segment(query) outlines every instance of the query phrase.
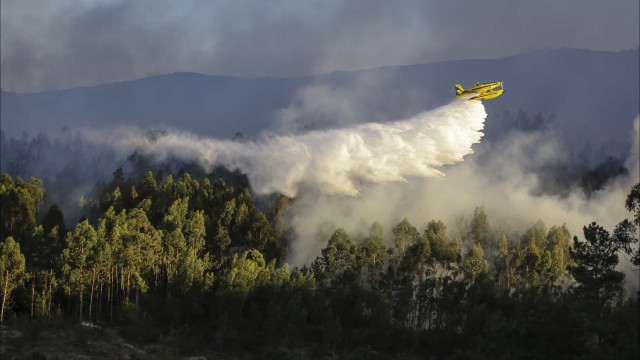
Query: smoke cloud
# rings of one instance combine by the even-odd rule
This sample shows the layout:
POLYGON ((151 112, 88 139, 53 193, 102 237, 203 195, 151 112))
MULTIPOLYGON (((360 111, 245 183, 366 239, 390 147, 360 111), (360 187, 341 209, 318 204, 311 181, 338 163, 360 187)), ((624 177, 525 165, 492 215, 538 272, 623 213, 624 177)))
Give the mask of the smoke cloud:
MULTIPOLYGON (((406 183, 388 183, 372 185, 366 193, 356 197, 333 196, 309 192, 301 193, 291 211, 290 223, 298 237, 293 244, 289 262, 298 265, 308 263, 316 257, 324 246, 331 232, 341 227, 351 234, 361 233, 374 221, 380 221, 384 227, 386 240, 392 239, 391 228, 406 216, 421 231, 430 220, 443 220, 450 230, 463 215, 469 221, 476 207, 483 206, 490 222, 494 228, 502 226, 515 230, 524 231, 540 219, 549 227, 566 224, 573 236, 584 239, 582 228, 594 221, 611 232, 620 221, 631 216, 624 207, 624 202, 633 185, 640 180, 638 150, 638 119, 636 119, 631 154, 625 163, 630 175, 617 177, 607 184, 604 189, 593 193, 590 198, 578 187, 565 196, 539 194, 540 178, 531 170, 543 165, 561 161, 568 156, 563 144, 554 133, 532 133, 512 132, 501 141, 478 144, 476 154, 465 157, 465 161, 444 169, 445 177, 434 179, 411 178, 406 183)), ((639 278, 628 260, 621 254, 618 269, 626 274, 627 293, 631 294, 639 288, 639 278)), ((387 246, 394 246, 388 241, 387 246)))

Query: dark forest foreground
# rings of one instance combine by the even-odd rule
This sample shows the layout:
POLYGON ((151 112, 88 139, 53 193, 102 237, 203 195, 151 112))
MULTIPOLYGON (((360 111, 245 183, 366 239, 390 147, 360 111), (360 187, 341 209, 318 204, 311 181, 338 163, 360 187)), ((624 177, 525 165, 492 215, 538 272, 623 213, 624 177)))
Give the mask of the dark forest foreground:
POLYGON ((285 220, 293 200, 284 197, 262 200, 266 205, 258 206, 244 186, 230 186, 218 177, 193 178, 185 172, 164 177, 150 172, 126 180, 119 169, 111 182, 96 184, 96 198, 79 201, 87 216, 67 230, 62 211, 55 205, 40 209, 47 199, 43 182, 32 178, 27 181, 4 174, 0 180, 2 206, 0 256, 2 307, 2 358, 70 358, 74 356, 96 358, 179 358, 190 357, 256 359, 469 359, 638 359, 638 297, 624 292, 624 274, 615 270, 621 256, 627 256, 638 268, 637 227, 640 223, 640 183, 631 189, 625 205, 631 216, 610 232, 593 222, 572 240, 566 225, 547 227, 540 221, 523 230, 491 225, 482 208, 476 208, 470 220, 461 219, 448 230, 442 221, 432 220, 419 230, 405 218, 392 228, 389 248, 383 240, 384 228, 376 221, 364 233, 350 235, 340 228, 327 234, 322 252, 310 265, 292 269, 284 262, 293 235, 285 220), (97 324, 101 329, 81 327, 81 320, 97 324))

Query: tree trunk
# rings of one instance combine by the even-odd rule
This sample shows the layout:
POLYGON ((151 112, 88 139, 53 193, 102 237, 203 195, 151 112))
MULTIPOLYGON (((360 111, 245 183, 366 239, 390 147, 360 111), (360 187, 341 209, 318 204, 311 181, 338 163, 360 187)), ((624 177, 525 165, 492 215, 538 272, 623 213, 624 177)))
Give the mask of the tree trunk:
POLYGON ((121 321, 123 318, 123 312, 125 301, 125 289, 123 269, 120 269, 118 280, 118 297, 120 305, 119 317, 121 321))
POLYGON ((138 311, 138 287, 136 287, 135 300, 135 313, 137 319, 138 311))
POLYGON ((7 270, 5 270, 6 275, 5 278, 4 287, 3 292, 2 305, 0 308, 0 322, 2 322, 3 318, 3 314, 4 310, 5 302, 7 294, 8 283, 9 279, 9 271, 7 270))
POLYGON ((99 282, 100 284, 100 289, 98 295, 98 305, 99 303, 98 315, 97 320, 98 318, 98 322, 100 322, 101 316, 101 307, 103 300, 103 279, 101 278, 99 282))
POLYGON ((123 269, 120 269, 120 275, 119 280, 120 284, 119 289, 120 294, 119 295, 121 302, 122 306, 125 303, 127 294, 126 293, 126 286, 124 276, 123 269))
POLYGON ((35 275, 31 283, 31 305, 30 316, 30 320, 33 320, 34 306, 35 285, 35 275))
POLYGON ((47 316, 47 317, 50 322, 51 319, 51 315, 50 310, 51 312, 52 287, 53 275, 53 271, 54 270, 50 269, 49 280, 48 303, 47 316))
POLYGON ((112 297, 116 296, 115 297, 116 301, 121 301, 122 293, 120 287, 121 289, 121 282, 122 284, 121 278, 122 274, 118 272, 118 268, 117 264, 114 268, 114 288, 112 291, 112 297))
POLYGON ((95 280, 95 267, 92 271, 92 283, 90 293, 90 298, 89 317, 89 321, 92 321, 92 308, 93 296, 95 280))
POLYGON ((110 323, 112 323, 113 315, 113 279, 114 281, 113 272, 114 267, 110 267, 110 279, 108 293, 108 298, 110 309, 110 323))
POLYGON ((126 301, 128 304, 130 297, 130 273, 127 274, 126 295, 126 301))
POLYGON ((83 286, 80 287, 79 299, 80 303, 79 304, 79 321, 82 321, 83 296, 83 286))

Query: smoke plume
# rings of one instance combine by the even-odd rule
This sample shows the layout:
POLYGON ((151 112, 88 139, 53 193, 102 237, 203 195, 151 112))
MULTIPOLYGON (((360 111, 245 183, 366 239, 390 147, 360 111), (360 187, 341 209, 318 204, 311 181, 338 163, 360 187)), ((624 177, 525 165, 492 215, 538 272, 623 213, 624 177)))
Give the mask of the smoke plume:
MULTIPOLYGON (((636 117, 633 136, 630 140, 634 144, 630 155, 625 164, 629 170, 629 175, 616 177, 607 183, 603 189, 595 192, 589 197, 578 187, 574 188, 565 196, 539 194, 541 180, 532 170, 542 165, 556 162, 568 156, 562 141, 553 133, 538 132, 534 133, 513 132, 498 142, 476 144, 476 154, 466 157, 465 161, 444 169, 447 177, 436 179, 411 178, 405 183, 381 183, 368 188, 366 194, 357 197, 333 196, 308 192, 301 193, 291 211, 290 223, 298 236, 293 244, 289 262, 296 265, 307 264, 318 255, 335 229, 344 228, 348 233, 356 235, 363 232, 374 221, 380 221, 384 227, 388 246, 393 246, 391 228, 405 217, 421 231, 430 220, 443 220, 450 230, 462 216, 469 222, 475 207, 484 206, 489 221, 494 228, 504 226, 522 233, 539 219, 548 227, 566 224, 572 235, 584 240, 582 227, 595 221, 611 233, 618 222, 633 216, 624 208, 624 202, 633 185, 640 180, 638 149, 639 121, 636 117)), ((639 288, 639 279, 628 259, 621 254, 618 269, 627 275, 627 290, 630 295, 639 288)))

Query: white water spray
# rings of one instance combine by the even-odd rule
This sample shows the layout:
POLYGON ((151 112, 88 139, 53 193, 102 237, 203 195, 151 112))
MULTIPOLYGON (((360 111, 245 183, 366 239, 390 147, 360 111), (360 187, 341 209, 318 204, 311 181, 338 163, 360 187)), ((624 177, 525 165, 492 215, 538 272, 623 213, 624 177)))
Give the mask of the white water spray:
POLYGON ((238 142, 204 138, 186 132, 171 132, 152 141, 142 136, 142 132, 127 130, 127 135, 120 134, 111 140, 102 133, 94 137, 94 141, 116 143, 116 147, 133 148, 153 156, 159 161, 172 157, 196 162, 208 171, 221 164, 231 170, 238 169, 247 176, 254 191, 259 194, 278 192, 288 196, 295 196, 301 187, 311 187, 325 194, 358 195, 360 184, 405 181, 407 177, 440 177, 445 175, 438 169, 444 165, 462 161, 465 155, 473 153, 471 146, 481 140, 486 112, 481 102, 462 100, 457 100, 449 104, 428 112, 424 112, 405 120, 386 123, 366 123, 353 127, 310 132, 302 135, 276 136, 266 136, 254 142, 238 142))

